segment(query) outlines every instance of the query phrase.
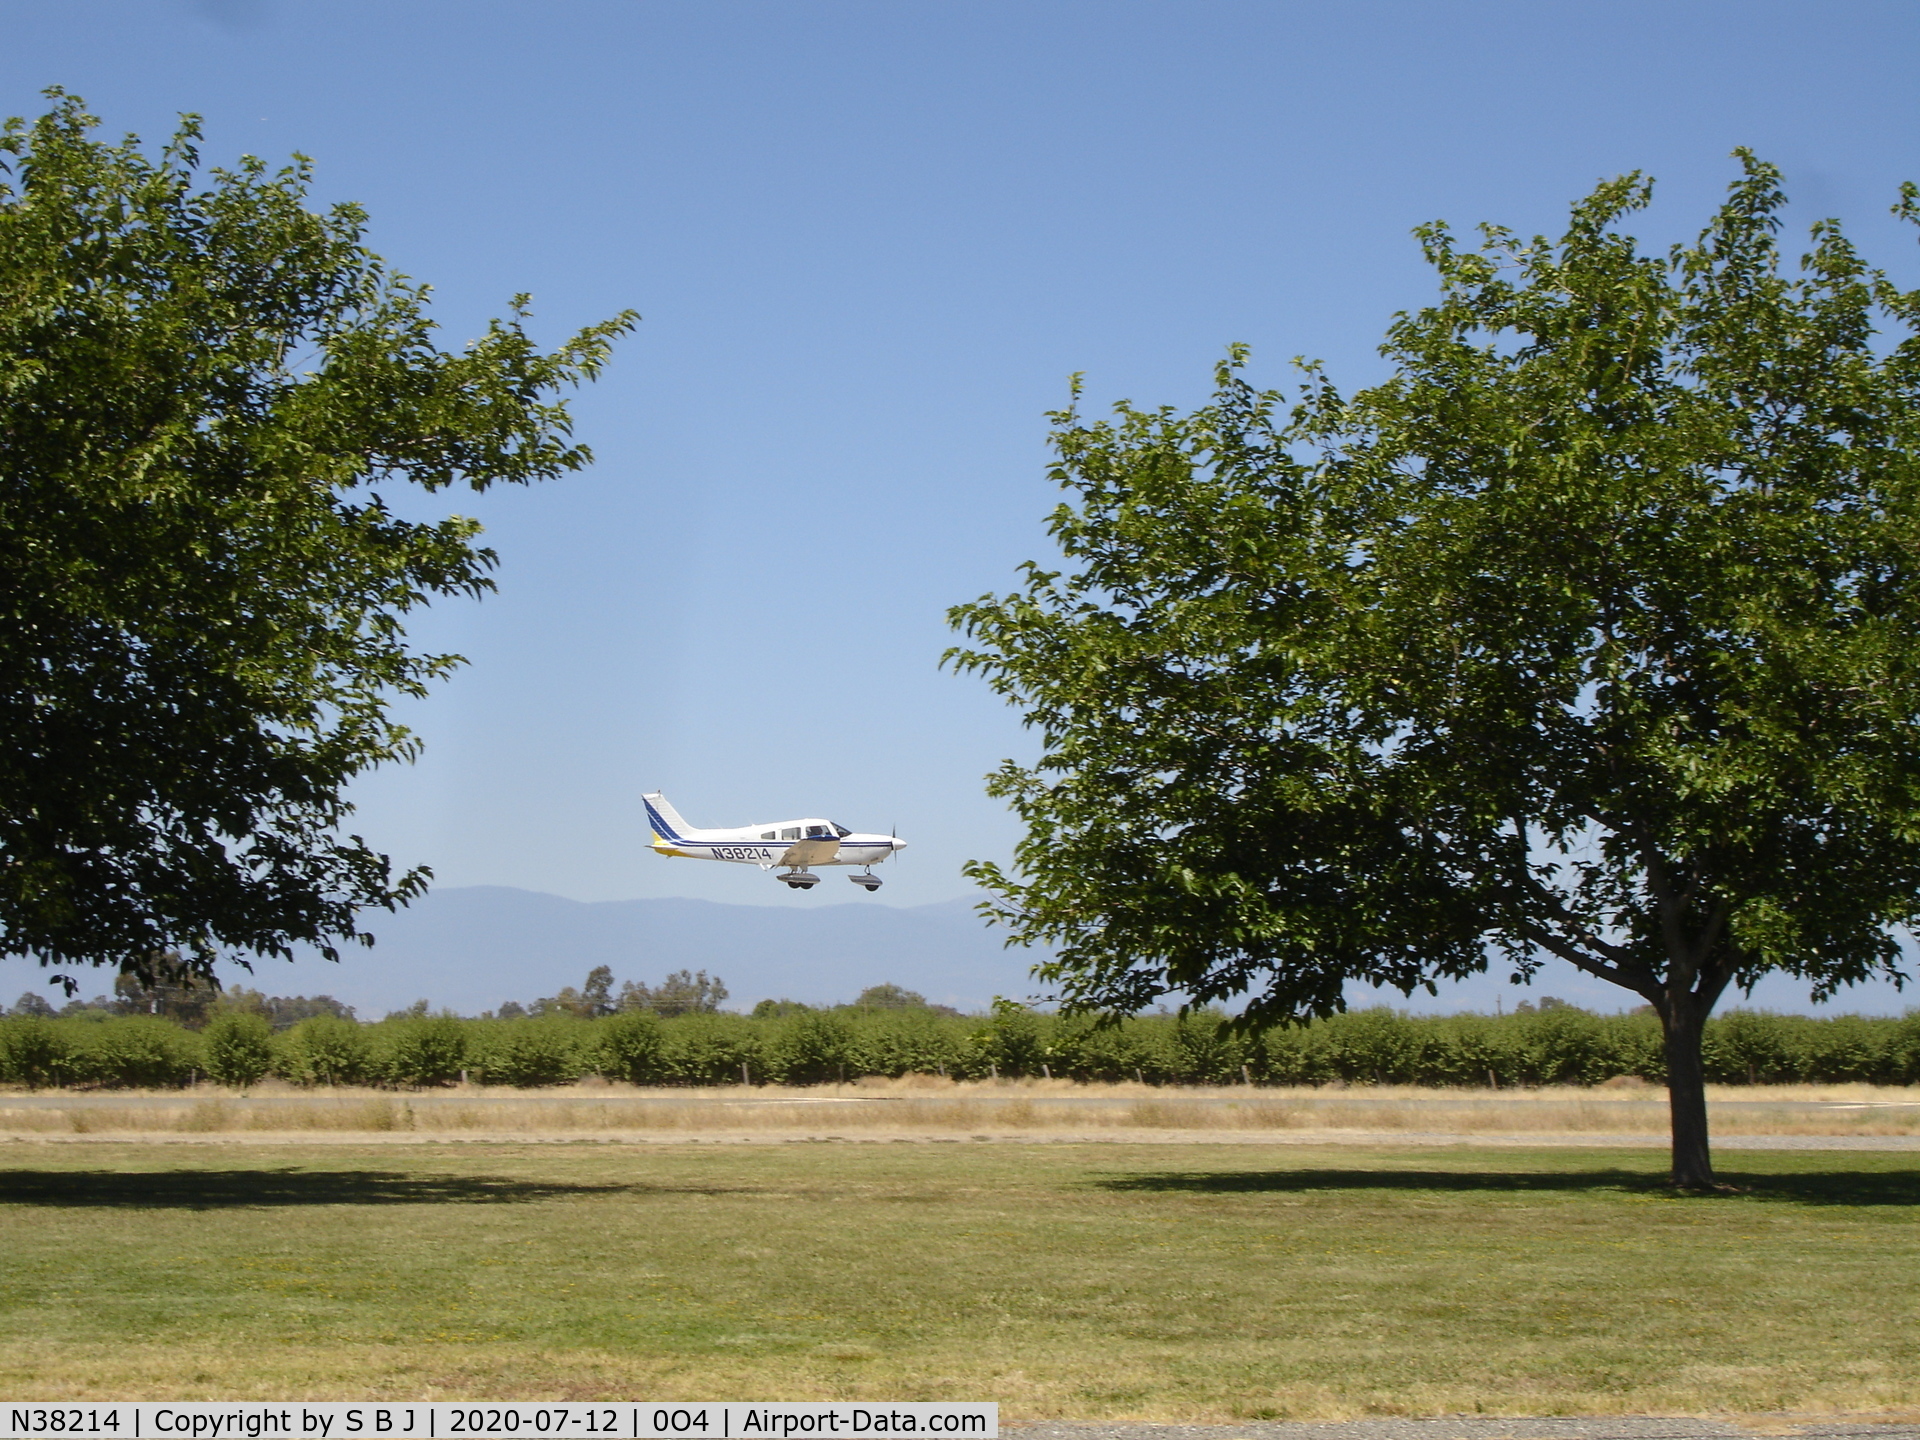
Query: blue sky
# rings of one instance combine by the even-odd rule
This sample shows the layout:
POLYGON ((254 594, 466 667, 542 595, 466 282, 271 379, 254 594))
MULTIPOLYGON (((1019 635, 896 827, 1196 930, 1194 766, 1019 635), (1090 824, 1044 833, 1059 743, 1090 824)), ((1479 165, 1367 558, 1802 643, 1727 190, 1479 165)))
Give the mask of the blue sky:
POLYGON ((314 156, 318 198, 366 205, 373 248, 434 287, 447 341, 459 344, 524 289, 546 340, 631 305, 645 320, 576 409, 596 469, 531 491, 455 499, 503 554, 498 597, 438 609, 417 632, 474 663, 413 714, 427 757, 360 786, 360 829, 402 863, 431 863, 443 885, 509 884, 588 900, 670 895, 770 904, 817 904, 748 869, 659 860, 647 852, 637 792, 661 786, 696 825, 819 812, 860 829, 898 827, 913 843, 875 903, 917 904, 962 894, 961 860, 1005 856, 1015 830, 979 777, 1029 741, 979 683, 939 672, 946 606, 1011 584, 1018 561, 1044 555, 1046 412, 1083 371, 1092 402, 1195 403, 1229 342, 1252 344, 1257 379, 1281 383, 1292 355, 1321 356, 1347 387, 1374 378, 1386 320, 1432 293, 1408 230, 1426 219, 1550 229, 1597 179, 1638 167, 1661 182, 1640 234, 1663 245, 1698 226, 1746 144, 1784 166, 1801 221, 1838 214, 1874 258, 1920 283, 1913 240, 1884 214, 1901 179, 1920 176, 1920 9, 1909 4, 1097 3, 748 3, 79 0, 1 6, 0 86, 7 114, 37 113, 50 83, 86 96, 109 130, 161 137, 182 109, 205 116, 207 158, 314 156))

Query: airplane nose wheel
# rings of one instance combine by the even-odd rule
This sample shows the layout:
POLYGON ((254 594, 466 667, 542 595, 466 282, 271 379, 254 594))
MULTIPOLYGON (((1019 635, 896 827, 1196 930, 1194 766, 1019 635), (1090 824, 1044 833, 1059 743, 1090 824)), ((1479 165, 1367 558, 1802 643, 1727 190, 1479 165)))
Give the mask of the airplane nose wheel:
POLYGON ((873 875, 869 872, 847 877, 851 882, 862 887, 869 893, 877 891, 883 883, 879 877, 873 875))

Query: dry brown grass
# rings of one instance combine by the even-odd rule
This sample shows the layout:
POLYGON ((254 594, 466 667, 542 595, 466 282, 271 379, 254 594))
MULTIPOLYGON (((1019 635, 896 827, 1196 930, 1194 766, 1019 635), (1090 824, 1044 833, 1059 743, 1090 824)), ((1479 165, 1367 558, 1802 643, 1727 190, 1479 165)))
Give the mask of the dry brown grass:
MULTIPOLYGON (((520 1091, 474 1087, 401 1094, 371 1090, 304 1091, 275 1083, 240 1094, 203 1086, 193 1091, 0 1094, 0 1134, 191 1135, 195 1134, 410 1133, 424 1136, 673 1134, 886 1131, 927 1135, 1160 1132, 1659 1135, 1668 1125, 1663 1091, 1644 1085, 1493 1091, 1415 1089, 1411 1087, 1181 1089, 1135 1085, 1077 1085, 1067 1081, 960 1083, 928 1075, 836 1087, 646 1090, 594 1081, 554 1090, 520 1091)), ((1714 1087, 1709 1094, 1718 1135, 1920 1135, 1920 1088, 1836 1086, 1714 1087)))

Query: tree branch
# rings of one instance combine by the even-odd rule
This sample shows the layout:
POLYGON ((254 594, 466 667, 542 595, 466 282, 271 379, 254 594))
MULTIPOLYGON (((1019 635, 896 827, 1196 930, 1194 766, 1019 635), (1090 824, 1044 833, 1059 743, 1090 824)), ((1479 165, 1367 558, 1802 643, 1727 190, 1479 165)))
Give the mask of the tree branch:
POLYGON ((1543 926, 1522 919, 1518 926, 1527 939, 1588 973, 1630 990, 1657 1004, 1660 988, 1657 977, 1638 964, 1615 965, 1596 959, 1543 926))

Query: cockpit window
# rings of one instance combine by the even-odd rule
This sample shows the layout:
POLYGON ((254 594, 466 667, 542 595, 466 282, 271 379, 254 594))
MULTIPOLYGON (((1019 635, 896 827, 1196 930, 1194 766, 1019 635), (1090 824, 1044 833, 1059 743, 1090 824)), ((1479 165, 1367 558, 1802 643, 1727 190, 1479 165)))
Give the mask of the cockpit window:
POLYGON ((836 823, 830 822, 834 831, 839 837, 843 839, 854 833, 845 827, 841 826, 836 823))
POLYGON ((807 828, 807 838, 834 838, 833 830, 827 825, 812 825, 807 828))

